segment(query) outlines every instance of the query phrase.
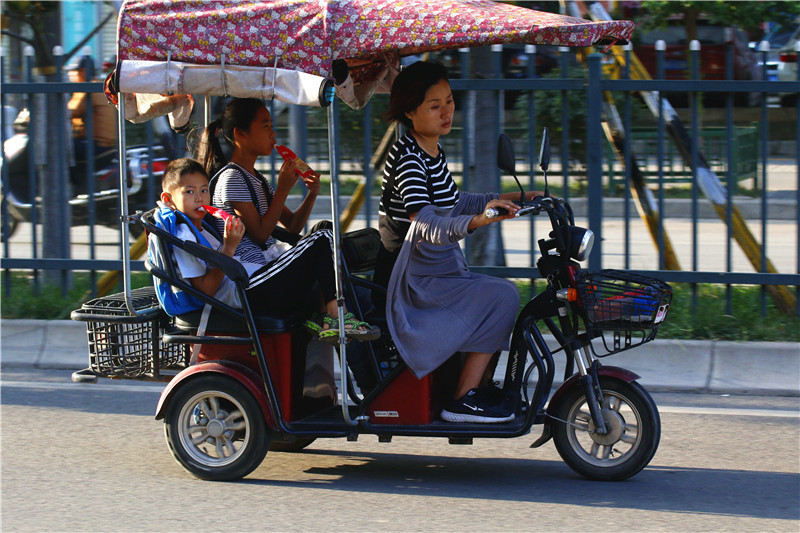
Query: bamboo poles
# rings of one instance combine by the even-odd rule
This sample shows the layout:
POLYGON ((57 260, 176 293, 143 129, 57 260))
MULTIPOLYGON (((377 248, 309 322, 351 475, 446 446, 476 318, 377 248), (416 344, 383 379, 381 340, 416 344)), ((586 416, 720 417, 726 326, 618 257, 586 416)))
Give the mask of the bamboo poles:
MULTIPOLYGON (((762 256, 762 249, 747 225, 746 221, 739 210, 735 205, 730 205, 731 217, 729 222, 727 204, 729 196, 727 189, 710 167, 702 154, 697 150, 696 158, 692 158, 693 148, 693 141, 686 131, 677 114, 668 101, 651 91, 640 91, 646 105, 655 116, 664 118, 667 131, 685 161, 696 173, 697 183, 704 195, 711 203, 721 220, 730 226, 734 238, 755 270, 760 271, 763 261, 766 273, 778 273, 773 264, 768 258, 762 256)), ((789 315, 794 315, 797 303, 796 296, 784 285, 766 285, 765 288, 781 311, 789 315)), ((630 52, 629 70, 631 79, 644 80, 653 79, 635 55, 630 52)), ((588 13, 593 20, 612 20, 604 8, 598 1, 589 6, 588 13)), ((617 64, 623 67, 628 63, 624 50, 619 46, 614 46, 611 50, 617 64)))

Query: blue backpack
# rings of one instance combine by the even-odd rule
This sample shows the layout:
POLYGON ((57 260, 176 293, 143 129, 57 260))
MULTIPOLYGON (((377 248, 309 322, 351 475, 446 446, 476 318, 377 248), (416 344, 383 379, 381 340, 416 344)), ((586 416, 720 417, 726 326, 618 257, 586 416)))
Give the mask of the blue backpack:
MULTIPOLYGON (((175 316, 201 309, 206 305, 202 301, 187 293, 154 276, 153 278, 156 295, 161 306, 168 315, 175 316)), ((177 235, 178 224, 185 224, 190 228, 199 244, 210 248, 211 246, 207 239, 203 236, 184 214, 166 207, 160 207, 154 213, 154 220, 156 226, 174 236, 177 235)), ((151 264, 161 269, 165 269, 166 261, 175 261, 172 251, 173 247, 172 243, 166 243, 166 248, 169 252, 169 257, 163 257, 161 249, 155 239, 158 239, 157 235, 151 235, 148 244, 148 257, 151 264)))

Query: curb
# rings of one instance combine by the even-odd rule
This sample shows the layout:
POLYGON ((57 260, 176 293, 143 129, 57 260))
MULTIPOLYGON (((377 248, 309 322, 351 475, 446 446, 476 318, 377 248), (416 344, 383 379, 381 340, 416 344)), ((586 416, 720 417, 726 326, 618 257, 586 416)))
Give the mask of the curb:
MULTIPOLYGON (((602 359, 604 364, 623 367, 641 376, 640 383, 651 391, 678 391, 708 393, 739 393, 793 396, 800 396, 800 344, 779 342, 746 342, 657 339, 646 345, 602 359)), ((36 320, 21 319, 0 321, 0 362, 3 368, 29 368, 75 371, 88 367, 87 333, 85 324, 68 320, 36 320)), ((556 358, 556 382, 563 378, 564 369, 563 358, 556 358)), ((503 354, 497 368, 504 369, 503 354)), ((499 371, 496 379, 503 379, 499 371)))

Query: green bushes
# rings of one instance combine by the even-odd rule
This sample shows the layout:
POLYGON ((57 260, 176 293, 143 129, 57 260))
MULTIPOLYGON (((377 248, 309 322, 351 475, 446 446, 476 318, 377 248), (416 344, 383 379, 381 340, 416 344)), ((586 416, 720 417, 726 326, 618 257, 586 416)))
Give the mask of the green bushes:
MULTIPOLYGON (((768 296, 766 296, 766 316, 761 317, 761 288, 757 286, 730 286, 731 296, 732 314, 726 314, 727 299, 725 286, 704 284, 697 285, 697 305, 693 303, 691 284, 673 283, 673 298, 671 308, 666 321, 659 329, 658 338, 712 340, 749 341, 800 342, 800 318, 787 316, 779 311, 768 296)), ((526 281, 517 282, 522 298, 522 305, 527 303, 530 293, 530 284, 526 281)), ((536 289, 541 290, 544 282, 536 281, 536 289)))
MULTIPOLYGON (((697 304, 694 305, 691 284, 674 283, 672 306, 666 321, 659 330, 659 338, 754 341, 800 342, 800 318, 786 316, 777 309, 770 298, 766 295, 766 316, 761 317, 761 288, 757 286, 730 286, 732 313, 726 314, 727 299, 725 286, 703 284, 697 286, 697 304)), ((88 273, 75 273, 74 289, 64 296, 59 286, 43 286, 38 294, 34 293, 32 282, 27 274, 17 272, 12 274, 10 295, 2 294, 2 319, 68 319, 71 311, 78 308, 89 298, 90 280, 88 273)), ((133 273, 132 288, 146 286, 151 283, 150 276, 144 273, 133 273)), ((522 296, 522 306, 530 299, 530 282, 518 280, 517 285, 522 296)), ((537 280, 535 290, 541 290, 544 284, 543 280, 537 280)), ((2 273, 3 287, 8 273, 2 273)))

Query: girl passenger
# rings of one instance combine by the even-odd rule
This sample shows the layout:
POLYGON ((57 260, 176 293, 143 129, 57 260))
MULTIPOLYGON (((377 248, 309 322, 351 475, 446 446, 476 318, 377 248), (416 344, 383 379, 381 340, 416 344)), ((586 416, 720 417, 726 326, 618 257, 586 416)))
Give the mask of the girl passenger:
MULTIPOLYGON (((307 222, 320 188, 320 174, 314 173, 302 179, 307 191, 306 197, 294 212, 284 204, 298 178, 295 160, 283 161, 275 190, 255 167, 257 157, 270 155, 276 144, 272 118, 262 100, 238 98, 228 103, 219 119, 213 122, 204 130, 199 143, 198 158, 212 177, 212 205, 239 217, 245 225, 245 234, 235 253, 250 275, 249 294, 260 310, 270 314, 289 314, 305 306, 302 297, 318 286, 322 312, 306 322, 306 328, 319 335, 321 340, 337 343, 339 335, 339 321, 332 251, 332 234, 330 229, 320 228, 308 234, 287 250, 278 244, 271 235, 279 223, 291 233, 299 233, 307 222), (225 157, 220 138, 232 149, 230 160, 225 157)), ((350 312, 342 318, 346 336, 358 340, 374 340, 380 336, 379 329, 357 320, 350 312)))

